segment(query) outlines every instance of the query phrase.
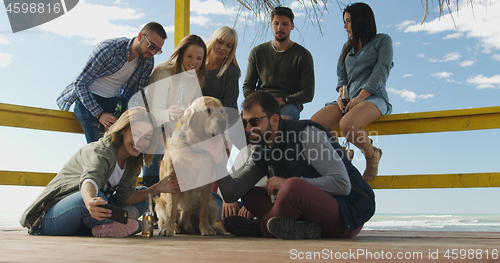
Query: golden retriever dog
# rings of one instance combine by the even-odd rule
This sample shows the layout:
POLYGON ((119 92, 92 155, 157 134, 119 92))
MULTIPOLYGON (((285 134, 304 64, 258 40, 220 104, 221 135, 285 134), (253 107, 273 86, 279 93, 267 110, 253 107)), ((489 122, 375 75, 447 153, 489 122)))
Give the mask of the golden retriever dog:
MULTIPOLYGON (((190 177, 209 178, 215 178, 214 168, 214 162, 210 154, 204 150, 211 146, 205 144, 206 141, 216 135, 224 133, 227 128, 227 116, 220 101, 212 97, 205 96, 197 99, 186 109, 183 116, 174 130, 171 137, 167 139, 164 156, 160 168, 160 179, 175 173, 174 166, 182 170, 183 175, 188 173, 190 177)), ((182 233, 197 234, 212 236, 224 233, 222 229, 215 227, 217 207, 211 196, 214 181, 210 183, 197 188, 175 194, 167 193, 161 193, 160 197, 155 198, 155 210, 158 214, 159 236, 171 236, 182 233)), ((177 176, 182 190, 182 185, 185 179, 179 177, 179 170, 177 176)))

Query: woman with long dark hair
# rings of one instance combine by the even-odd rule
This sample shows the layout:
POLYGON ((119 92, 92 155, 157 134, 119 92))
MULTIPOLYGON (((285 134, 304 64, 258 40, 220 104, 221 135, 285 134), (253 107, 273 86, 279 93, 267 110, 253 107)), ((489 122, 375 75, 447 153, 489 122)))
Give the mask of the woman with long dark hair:
POLYGON ((352 143, 364 153, 366 161, 366 168, 362 178, 366 181, 371 181, 378 173, 378 164, 382 154, 382 150, 373 146, 372 142, 363 128, 380 117, 392 113, 392 106, 389 102, 386 87, 386 82, 393 65, 393 48, 391 38, 385 34, 377 34, 375 19, 372 9, 366 3, 355 3, 344 8, 344 25, 349 39, 343 47, 337 66, 338 83, 336 89, 340 94, 336 101, 329 103, 310 119, 319 123, 329 129, 339 126, 348 142, 352 143), (342 95, 350 100, 344 105, 342 95))

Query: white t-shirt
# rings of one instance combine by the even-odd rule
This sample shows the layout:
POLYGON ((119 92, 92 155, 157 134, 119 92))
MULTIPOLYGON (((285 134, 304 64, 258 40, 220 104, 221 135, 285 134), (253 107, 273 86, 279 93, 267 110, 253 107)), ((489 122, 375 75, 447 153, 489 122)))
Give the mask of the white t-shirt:
MULTIPOLYGON (((118 185, 124 173, 126 166, 126 162, 123 169, 121 169, 117 162, 115 168, 112 174, 109 179, 109 181, 111 185, 111 187, 114 187, 118 185)), ((96 190, 96 194, 97 193, 99 192, 99 188, 97 184, 94 180, 90 179, 86 179, 82 184, 82 187, 85 183, 89 182, 93 184, 96 190)))
POLYGON ((96 79, 89 87, 92 93, 100 96, 105 98, 109 98, 117 96, 122 86, 127 83, 131 76, 138 62, 138 57, 129 62, 125 62, 124 66, 116 72, 114 74, 96 79))

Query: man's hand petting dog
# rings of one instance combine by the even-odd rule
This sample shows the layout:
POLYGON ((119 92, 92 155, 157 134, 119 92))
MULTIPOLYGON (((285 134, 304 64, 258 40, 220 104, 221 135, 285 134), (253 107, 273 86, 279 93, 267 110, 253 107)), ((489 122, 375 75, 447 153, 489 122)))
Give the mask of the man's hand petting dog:
POLYGON ((217 163, 228 160, 227 159, 227 154, 222 137, 223 136, 217 136, 205 141, 205 148, 207 152, 211 155, 215 163, 217 163))
POLYGON ((163 178, 157 183, 158 187, 158 190, 162 193, 176 193, 180 192, 179 184, 178 182, 175 174, 171 174, 163 178))

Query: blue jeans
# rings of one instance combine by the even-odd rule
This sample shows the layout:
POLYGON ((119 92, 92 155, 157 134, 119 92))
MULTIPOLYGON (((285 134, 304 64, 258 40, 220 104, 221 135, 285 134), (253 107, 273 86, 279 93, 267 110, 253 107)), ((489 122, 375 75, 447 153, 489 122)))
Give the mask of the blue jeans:
MULTIPOLYGON (((105 131, 104 126, 100 124, 97 118, 91 114, 89 110, 85 107, 78 98, 75 102, 74 112, 74 116, 80 123, 84 131, 87 142, 88 143, 96 141, 103 137, 105 131)), ((105 113, 114 113, 119 97, 106 98, 93 94, 94 98, 101 107, 105 113)), ((122 102, 122 112, 124 112, 126 108, 127 104, 122 102)))
POLYGON ((300 116, 300 109, 298 105, 290 104, 285 104, 280 107, 281 115, 283 117, 287 117, 292 119, 293 120, 299 120, 300 116))
MULTIPOLYGON (((86 207, 80 192, 78 191, 64 198, 48 209, 42 222, 42 231, 45 235, 64 236, 69 236, 86 232, 85 229, 90 229, 95 226, 113 222, 109 220, 104 220, 100 221, 91 217, 89 212, 86 207)), ((138 210, 131 213, 131 207, 128 205, 126 210, 129 212, 129 218, 136 219, 143 213, 145 205, 145 201, 143 201, 133 205, 133 207, 138 210)), ((117 206, 112 197, 108 200, 108 204, 117 206)), ((96 195, 106 200, 105 195, 101 192, 96 195)))

